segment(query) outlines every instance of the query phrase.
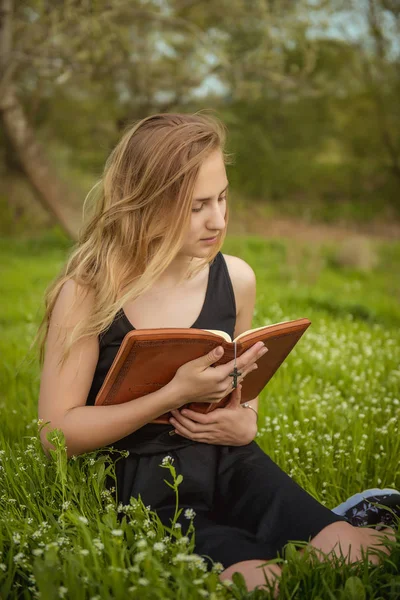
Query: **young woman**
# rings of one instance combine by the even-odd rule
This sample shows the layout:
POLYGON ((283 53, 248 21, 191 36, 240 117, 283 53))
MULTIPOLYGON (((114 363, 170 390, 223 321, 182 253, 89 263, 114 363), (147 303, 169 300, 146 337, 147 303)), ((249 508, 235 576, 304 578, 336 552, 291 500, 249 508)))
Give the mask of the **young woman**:
MULTIPOLYGON (((130 497, 140 494, 146 505, 150 505, 167 525, 174 511, 174 496, 163 481, 162 458, 169 454, 184 481, 179 489, 181 506, 195 510, 196 552, 225 565, 221 578, 230 578, 236 570, 243 574, 250 590, 265 583, 265 578, 279 577, 279 567, 256 568, 275 556, 289 540, 304 540, 323 553, 343 554, 355 562, 366 548, 386 550, 381 542, 394 536, 390 526, 379 531, 353 527, 345 518, 330 511, 305 492, 255 444, 257 397, 244 409, 240 404, 240 387, 234 391, 229 407, 204 415, 181 408, 189 401, 204 402, 217 401, 232 390, 232 362, 211 369, 220 356, 216 351, 182 366, 170 383, 158 391, 119 406, 94 406, 95 398, 125 335, 134 328, 188 327, 226 330, 233 338, 251 327, 256 295, 256 280, 253 270, 243 259, 221 253, 228 220, 225 130, 218 120, 199 114, 159 114, 144 119, 128 129, 108 159, 98 193, 77 244, 63 270, 46 294, 46 312, 39 332, 43 333, 41 346, 42 370, 38 417, 64 431, 69 457, 112 444, 130 454, 116 463, 118 499, 128 505, 130 497), (154 418, 171 410, 170 425, 153 424, 154 418)), ((266 349, 256 344, 237 360, 242 382, 266 349)), ((42 445, 48 451, 47 427, 42 432, 42 445)))

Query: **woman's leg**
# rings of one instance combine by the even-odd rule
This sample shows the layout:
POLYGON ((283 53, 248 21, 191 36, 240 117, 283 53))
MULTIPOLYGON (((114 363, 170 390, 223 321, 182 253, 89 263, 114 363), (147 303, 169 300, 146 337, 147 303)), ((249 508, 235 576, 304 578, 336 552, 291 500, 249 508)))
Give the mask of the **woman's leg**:
MULTIPOLYGON (((316 553, 322 561, 327 560, 334 555, 338 557, 345 557, 352 563, 361 560, 364 552, 371 551, 368 557, 369 561, 374 564, 379 564, 380 556, 372 551, 377 550, 387 554, 391 553, 383 541, 395 541, 395 533, 393 529, 387 528, 381 531, 353 526, 345 522, 337 522, 329 525, 322 530, 310 541, 309 545, 322 553, 316 553)), ((274 586, 274 597, 278 599, 279 583, 281 568, 275 564, 263 566, 268 561, 254 560, 249 560, 232 564, 220 574, 220 580, 231 579, 235 572, 240 572, 244 577, 248 590, 251 591, 258 587, 266 586, 266 580, 274 586)))
POLYGON ((372 529, 360 527, 354 527, 348 523, 344 522, 337 522, 329 525, 323 529, 310 541, 309 545, 322 553, 319 556, 321 560, 325 560, 327 555, 333 554, 338 557, 346 557, 350 563, 362 560, 363 553, 371 551, 368 556, 369 563, 378 564, 380 561, 380 557, 372 551, 378 550, 386 554, 390 554, 390 549, 383 543, 386 541, 395 541, 395 533, 393 529, 389 527, 379 531, 372 529))
POLYGON ((266 579, 270 585, 274 585, 274 597, 278 598, 278 585, 281 572, 280 567, 274 564, 261 567, 268 561, 256 560, 248 560, 233 564, 223 571, 219 576, 222 581, 226 579, 232 579, 233 574, 237 572, 241 573, 245 580, 248 590, 251 591, 258 587, 266 586, 266 579))

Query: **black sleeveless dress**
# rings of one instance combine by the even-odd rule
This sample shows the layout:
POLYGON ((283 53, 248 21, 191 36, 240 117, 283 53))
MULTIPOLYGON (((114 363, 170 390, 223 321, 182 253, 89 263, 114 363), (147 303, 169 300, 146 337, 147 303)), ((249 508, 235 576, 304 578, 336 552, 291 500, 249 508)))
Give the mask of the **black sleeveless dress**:
MULTIPOLYGON (((169 526, 175 509, 175 494, 164 482, 166 471, 159 466, 165 455, 173 457, 177 473, 183 475, 183 481, 179 488, 179 503, 181 508, 195 510, 195 552, 223 564, 224 568, 241 561, 255 559, 267 560, 276 557, 289 540, 308 541, 329 524, 344 520, 319 503, 299 486, 270 459, 254 441, 244 446, 223 446, 194 442, 178 435, 170 437, 171 425, 149 424, 113 444, 115 448, 128 450, 130 455, 115 462, 118 501, 125 505, 129 504, 130 497, 140 495, 145 505, 150 505, 152 510, 156 510, 162 522, 169 526)), ((192 328, 225 330, 233 339, 236 317, 236 308, 233 288, 223 254, 219 252, 210 266, 207 291, 202 309, 192 328)), ((98 362, 86 405, 92 405, 125 335, 134 328, 121 309, 107 331, 100 336, 100 349, 98 362)), ((188 522, 182 515, 180 519, 183 530, 188 522)))

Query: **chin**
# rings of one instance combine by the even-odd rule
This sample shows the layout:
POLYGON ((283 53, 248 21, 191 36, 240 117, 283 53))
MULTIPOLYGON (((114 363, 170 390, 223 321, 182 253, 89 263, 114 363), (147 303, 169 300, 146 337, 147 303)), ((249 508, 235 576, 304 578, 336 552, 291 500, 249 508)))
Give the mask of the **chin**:
POLYGON ((205 248, 197 247, 189 247, 182 249, 178 254, 182 257, 186 257, 190 259, 200 259, 204 260, 208 255, 210 253, 210 249, 206 247, 205 248))

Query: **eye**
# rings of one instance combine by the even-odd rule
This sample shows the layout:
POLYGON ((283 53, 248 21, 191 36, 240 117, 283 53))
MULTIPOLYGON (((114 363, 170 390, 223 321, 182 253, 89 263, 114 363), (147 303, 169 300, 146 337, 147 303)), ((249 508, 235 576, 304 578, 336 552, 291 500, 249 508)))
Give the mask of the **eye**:
MULTIPOLYGON (((197 209, 192 209, 192 212, 197 213, 201 211, 204 205, 204 203, 202 203, 201 207, 197 209)), ((220 201, 224 201, 226 200, 226 196, 226 195, 219 198, 219 203, 220 201)))

